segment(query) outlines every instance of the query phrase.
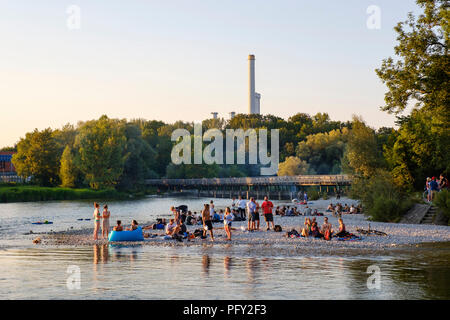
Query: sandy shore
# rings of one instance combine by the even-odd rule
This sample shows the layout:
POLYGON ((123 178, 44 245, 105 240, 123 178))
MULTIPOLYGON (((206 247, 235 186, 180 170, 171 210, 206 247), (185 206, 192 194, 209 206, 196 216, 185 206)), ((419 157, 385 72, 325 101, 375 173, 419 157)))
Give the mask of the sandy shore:
MULTIPOLYGON (((366 251, 375 251, 404 246, 410 246, 422 243, 437 242, 450 242, 450 227, 446 226, 383 223, 368 221, 363 214, 343 216, 347 231, 359 235, 355 229, 360 228, 368 229, 369 223, 371 228, 387 233, 387 236, 362 236, 362 240, 356 241, 340 241, 334 238, 330 241, 310 238, 287 238, 284 234, 294 228, 299 231, 304 222, 305 217, 301 216, 291 217, 274 216, 275 223, 283 227, 283 232, 266 231, 266 224, 262 217, 260 231, 249 232, 243 230, 248 223, 233 221, 233 228, 237 229, 232 233, 232 241, 226 241, 226 236, 221 223, 214 223, 215 244, 250 245, 256 249, 260 247, 265 249, 301 251, 310 250, 319 250, 323 252, 329 251, 335 253, 341 250, 356 249, 366 251)), ((42 240, 41 245, 62 246, 69 246, 90 245, 106 243, 106 240, 92 240, 92 228, 79 230, 74 230, 38 235, 42 240)), ((179 242, 174 240, 164 240, 163 230, 148 230, 149 234, 158 235, 153 238, 149 238, 139 244, 162 246, 182 246, 203 245, 212 243, 209 237, 205 240, 198 238, 188 241, 179 242)), ((308 204, 311 208, 323 213, 331 200, 318 200, 308 204)), ((333 217, 330 213, 325 213, 334 229, 338 228, 337 218, 333 217)), ((349 199, 341 199, 340 202, 350 204, 357 202, 349 199)), ((188 227, 189 232, 203 227, 197 225, 188 227)), ((323 217, 316 217, 320 226, 323 222, 323 217)), ((304 212, 304 206, 299 206, 300 211, 304 212)))

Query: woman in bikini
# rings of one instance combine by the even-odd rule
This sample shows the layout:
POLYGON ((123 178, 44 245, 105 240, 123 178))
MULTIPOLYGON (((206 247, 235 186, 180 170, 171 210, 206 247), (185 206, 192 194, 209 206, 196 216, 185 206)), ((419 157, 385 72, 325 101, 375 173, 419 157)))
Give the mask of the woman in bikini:
POLYGON ((103 220, 102 221, 102 236, 104 239, 108 239, 109 232, 110 226, 109 220, 110 216, 110 210, 109 212, 108 207, 105 203, 104 208, 102 215, 103 220))
POLYGON ((226 232, 228 241, 231 241, 231 225, 234 217, 229 207, 227 207, 225 213, 223 221, 224 221, 224 228, 226 232))
POLYGON ((101 214, 100 213, 100 207, 98 203, 94 202, 94 211, 93 215, 94 219, 94 235, 93 233, 94 240, 98 240, 98 234, 100 227, 101 214))

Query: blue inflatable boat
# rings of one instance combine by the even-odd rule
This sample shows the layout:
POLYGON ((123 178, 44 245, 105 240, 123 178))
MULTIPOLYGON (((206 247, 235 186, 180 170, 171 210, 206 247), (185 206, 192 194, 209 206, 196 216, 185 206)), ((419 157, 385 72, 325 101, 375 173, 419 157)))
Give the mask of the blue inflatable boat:
POLYGON ((144 241, 143 232, 141 227, 139 227, 135 230, 131 231, 112 231, 109 236, 109 241, 144 241))

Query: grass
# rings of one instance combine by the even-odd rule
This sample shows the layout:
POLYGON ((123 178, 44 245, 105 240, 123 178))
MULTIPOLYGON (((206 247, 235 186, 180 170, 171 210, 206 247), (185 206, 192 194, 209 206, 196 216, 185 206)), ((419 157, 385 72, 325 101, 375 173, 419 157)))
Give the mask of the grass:
POLYGON ((84 189, 77 189, 57 187, 45 187, 26 185, 12 185, 8 184, 6 185, 0 185, 0 203, 21 202, 39 201, 60 200, 96 199, 125 199, 130 196, 126 193, 120 192, 114 189, 98 190, 99 191, 86 188, 84 189))

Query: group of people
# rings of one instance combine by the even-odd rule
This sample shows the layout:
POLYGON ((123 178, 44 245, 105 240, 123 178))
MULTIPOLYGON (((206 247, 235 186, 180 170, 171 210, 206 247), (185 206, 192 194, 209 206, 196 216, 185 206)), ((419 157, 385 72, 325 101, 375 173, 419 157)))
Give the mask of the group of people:
POLYGON ((355 206, 353 204, 349 207, 346 203, 344 206, 340 203, 338 203, 335 205, 332 204, 334 203, 330 203, 327 208, 326 212, 332 212, 333 216, 337 216, 335 215, 341 216, 341 214, 354 214, 361 213, 362 209, 361 205, 355 206))
POLYGON ((289 206, 276 207, 275 212, 276 215, 285 216, 323 216, 323 213, 317 211, 319 210, 316 209, 312 210, 307 204, 303 213, 302 212, 298 210, 296 206, 291 207, 289 206))
MULTIPOLYGON (((100 223, 101 221, 102 239, 108 239, 109 234, 110 230, 110 220, 111 214, 108 208, 108 206, 106 203, 103 207, 103 211, 100 213, 100 205, 96 202, 94 202, 94 211, 93 215, 94 219, 94 226, 93 239, 98 241, 98 234, 100 230, 100 223)), ((116 224, 113 228, 114 231, 124 231, 121 220, 117 220, 116 224)), ((132 220, 131 226, 125 230, 131 231, 137 229, 138 223, 136 220, 132 220)))
POLYGON ((447 178, 442 174, 441 174, 439 178, 433 177, 432 178, 428 177, 426 180, 425 189, 426 197, 428 202, 432 202, 435 199, 436 193, 442 191, 442 190, 450 188, 449 182, 447 178))
MULTIPOLYGON (((190 239, 192 237, 199 236, 203 239, 206 239, 208 231, 212 241, 214 242, 213 223, 222 222, 227 236, 227 240, 231 240, 232 230, 232 222, 236 220, 247 220, 247 230, 251 232, 260 230, 260 212, 261 212, 267 225, 266 232, 271 229, 275 230, 273 213, 274 205, 266 196, 260 205, 252 196, 248 202, 239 195, 239 200, 233 197, 231 207, 226 207, 225 211, 221 209, 216 211, 214 203, 212 200, 204 205, 200 215, 187 210, 187 206, 171 207, 170 209, 173 216, 167 224, 166 219, 158 219, 156 223, 142 228, 143 230, 152 229, 156 229, 165 230, 165 235, 180 241, 184 238, 190 239), (192 235, 188 232, 187 225, 203 225, 203 230, 197 230, 192 235)), ((324 222, 321 228, 318 225, 315 216, 323 216, 323 213, 319 213, 316 209, 312 210, 307 204, 303 213, 298 210, 296 206, 277 206, 275 210, 275 215, 286 216, 297 216, 301 215, 306 216, 304 226, 299 233, 293 229, 287 236, 294 235, 305 237, 323 238, 329 240, 332 236, 345 237, 348 233, 341 217, 341 213, 358 213, 358 207, 345 205, 338 203, 334 206, 331 202, 327 209, 328 212, 333 212, 333 216, 337 213, 339 217, 339 231, 335 232, 329 222, 327 217, 324 218, 324 222), (312 219, 307 216, 312 216, 312 219)), ((103 207, 103 212, 100 212, 100 205, 94 202, 94 218, 95 222, 94 233, 94 240, 98 240, 98 233, 100 229, 100 221, 102 221, 102 237, 107 239, 109 234, 109 221, 111 214, 106 203, 103 207)), ((121 220, 117 220, 117 223, 112 230, 116 231, 124 231, 121 220)), ((132 220, 131 226, 125 230, 131 231, 138 229, 138 221, 132 220)), ((144 237, 148 237, 151 235, 144 232, 144 237)))
POLYGON ((328 217, 324 217, 324 221, 322 227, 319 227, 315 217, 311 219, 307 217, 305 220, 304 225, 301 229, 300 233, 293 229, 285 234, 289 237, 306 237, 304 238, 310 237, 322 239, 327 240, 331 240, 332 237, 345 237, 350 235, 350 233, 346 231, 342 218, 338 218, 339 225, 339 229, 337 232, 333 229, 332 224, 328 222, 328 217))
POLYGON ((261 211, 267 225, 267 231, 271 230, 270 229, 270 224, 274 229, 273 212, 274 204, 267 198, 269 197, 264 197, 264 201, 260 204, 255 201, 254 197, 251 197, 249 201, 244 200, 240 195, 237 201, 233 196, 232 208, 237 207, 237 211, 240 215, 242 220, 247 220, 248 215, 248 230, 251 231, 260 230, 260 211, 261 211))

